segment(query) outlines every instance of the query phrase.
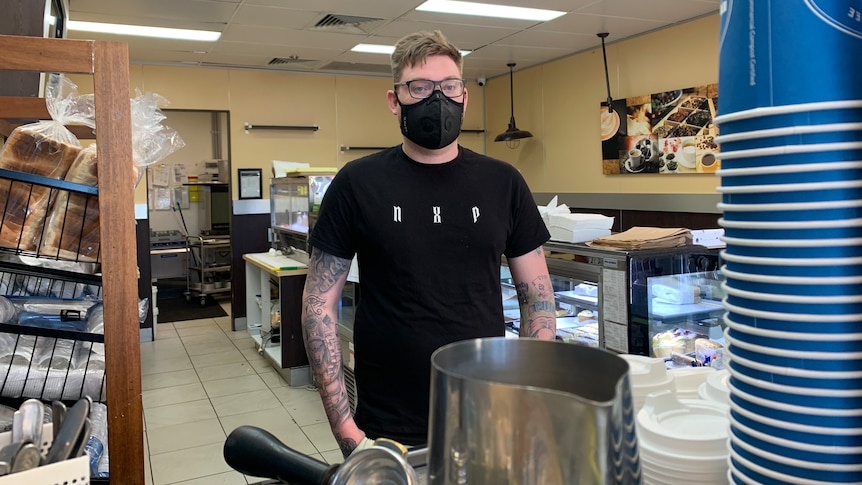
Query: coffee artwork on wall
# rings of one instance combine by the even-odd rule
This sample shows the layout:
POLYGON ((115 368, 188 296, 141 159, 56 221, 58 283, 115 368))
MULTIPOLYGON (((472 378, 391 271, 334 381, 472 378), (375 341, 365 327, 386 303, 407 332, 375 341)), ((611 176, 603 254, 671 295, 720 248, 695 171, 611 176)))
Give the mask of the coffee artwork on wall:
POLYGON ((698 87, 668 91, 614 101, 612 110, 608 109, 606 102, 601 103, 600 107, 603 171, 605 175, 704 173, 715 173, 720 167, 719 147, 714 140, 718 133, 718 127, 713 123, 718 103, 717 83, 698 87))

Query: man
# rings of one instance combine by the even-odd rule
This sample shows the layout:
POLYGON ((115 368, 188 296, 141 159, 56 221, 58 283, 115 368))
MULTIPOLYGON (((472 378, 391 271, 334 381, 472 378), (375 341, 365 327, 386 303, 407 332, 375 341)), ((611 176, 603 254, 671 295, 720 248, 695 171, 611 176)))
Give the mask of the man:
POLYGON ((344 455, 371 444, 371 439, 386 437, 408 445, 424 444, 427 439, 431 353, 442 345, 461 340, 504 335, 500 278, 501 255, 505 254, 518 291, 522 318, 521 337, 553 339, 555 335, 554 295, 541 245, 550 237, 524 180, 512 165, 466 150, 457 143, 468 95, 463 83, 461 53, 438 31, 413 34, 399 40, 392 56, 394 87, 386 93, 389 109, 397 117, 403 137, 403 144, 348 163, 335 177, 325 196, 310 240, 312 251, 302 305, 302 320, 306 349, 332 431, 344 455), (357 254, 362 292, 354 322, 355 364, 358 404, 355 418, 351 416, 342 370, 340 346, 337 334, 337 308, 353 255, 357 254))

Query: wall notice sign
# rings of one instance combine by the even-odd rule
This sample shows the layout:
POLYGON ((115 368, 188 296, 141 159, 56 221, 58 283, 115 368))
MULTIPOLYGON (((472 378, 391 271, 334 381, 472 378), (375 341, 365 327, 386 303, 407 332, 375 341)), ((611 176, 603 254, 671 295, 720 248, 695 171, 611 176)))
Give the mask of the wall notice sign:
POLYGON ((262 169, 238 169, 239 189, 239 199, 262 199, 262 169))

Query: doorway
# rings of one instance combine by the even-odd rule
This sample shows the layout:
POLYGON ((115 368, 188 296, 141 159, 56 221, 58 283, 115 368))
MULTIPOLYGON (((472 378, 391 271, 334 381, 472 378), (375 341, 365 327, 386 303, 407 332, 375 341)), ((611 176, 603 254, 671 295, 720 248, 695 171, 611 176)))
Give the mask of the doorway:
POLYGON ((152 282, 157 289, 156 308, 162 301, 184 299, 202 309, 226 301, 230 301, 231 259, 230 236, 231 204, 229 111, 163 109, 165 119, 162 124, 177 131, 186 145, 158 163, 148 167, 146 172, 152 282), (227 204, 223 199, 226 194, 227 204))

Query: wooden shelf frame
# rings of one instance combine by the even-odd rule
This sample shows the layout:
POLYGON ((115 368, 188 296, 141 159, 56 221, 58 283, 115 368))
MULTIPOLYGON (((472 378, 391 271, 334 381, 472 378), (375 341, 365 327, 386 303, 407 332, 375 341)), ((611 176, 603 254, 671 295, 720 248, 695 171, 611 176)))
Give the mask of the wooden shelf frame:
MULTIPOLYGON (((94 82, 95 109, 99 188, 102 278, 104 309, 108 431, 110 447, 110 481, 117 484, 144 485, 143 411, 141 393, 140 331, 138 316, 137 264, 135 230, 133 163, 131 141, 129 60, 127 44, 115 42, 40 38, 0 35, 0 70, 51 72, 92 75, 94 82)), ((38 119, 48 117, 43 98, 0 97, 0 117, 6 128, 28 119, 38 119)))

